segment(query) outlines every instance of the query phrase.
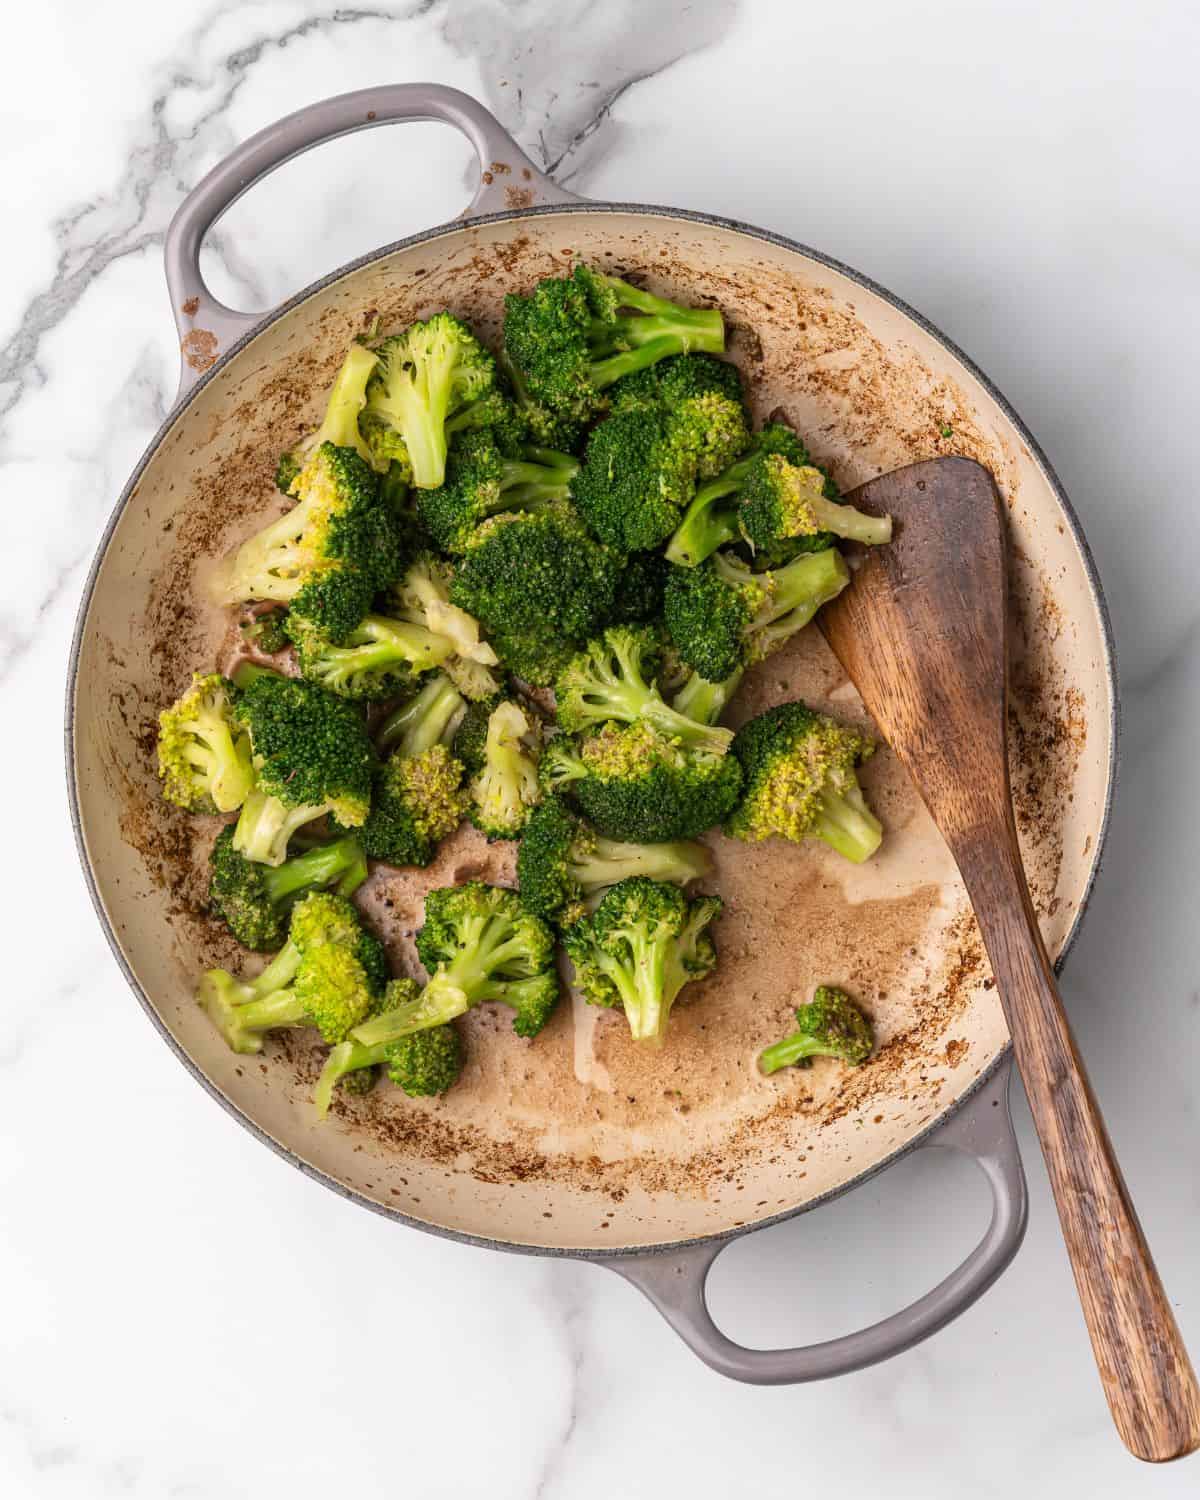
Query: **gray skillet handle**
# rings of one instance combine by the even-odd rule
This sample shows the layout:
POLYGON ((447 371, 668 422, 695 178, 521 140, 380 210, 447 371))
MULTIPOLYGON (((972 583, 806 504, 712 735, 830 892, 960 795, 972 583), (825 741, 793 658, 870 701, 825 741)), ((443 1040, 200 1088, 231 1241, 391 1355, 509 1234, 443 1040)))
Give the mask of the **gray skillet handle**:
POLYGON ((454 126, 472 143, 479 163, 480 185, 462 217, 547 204, 581 201, 538 170, 489 111, 476 100, 455 89, 427 82, 373 87, 329 98, 293 113, 247 139, 202 179, 176 211, 165 237, 166 274, 182 355, 181 397, 200 376, 266 314, 245 314, 221 304, 207 289, 198 266, 201 243, 208 230, 245 191, 276 168, 314 146, 346 134, 399 121, 439 121, 454 126))
POLYGON ((1023 1238, 1027 1216, 1027 1189, 1007 1101, 1011 1063, 1006 1060, 994 1077, 921 1147, 958 1150, 973 1157, 987 1178, 992 1192, 992 1220, 982 1240, 955 1272, 907 1308, 858 1332, 811 1346, 777 1350, 751 1350, 731 1341, 714 1323, 706 1303, 705 1284, 714 1261, 730 1241, 724 1240, 675 1253, 620 1257, 604 1262, 645 1294, 695 1354, 718 1373, 743 1382, 765 1385, 800 1383, 842 1375, 892 1357, 941 1329, 966 1309, 987 1290, 1012 1260, 1023 1238))

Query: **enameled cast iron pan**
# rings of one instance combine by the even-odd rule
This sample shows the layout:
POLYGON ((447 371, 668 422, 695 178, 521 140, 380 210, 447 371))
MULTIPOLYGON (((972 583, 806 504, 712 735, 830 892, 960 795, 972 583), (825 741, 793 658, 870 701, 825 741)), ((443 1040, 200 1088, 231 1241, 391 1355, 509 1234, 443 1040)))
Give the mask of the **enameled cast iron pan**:
MULTIPOLYGON (((70 794, 84 871, 109 942, 143 1008, 194 1076, 260 1139, 326 1185, 408 1225, 494 1247, 594 1259, 639 1285, 704 1361, 739 1380, 787 1383, 837 1374, 895 1354, 946 1323, 980 1295, 1015 1254, 1025 1225, 1025 1186, 1006 1107, 1009 1041, 972 917, 952 863, 915 794, 886 749, 867 768, 868 792, 888 831, 882 854, 858 870, 820 848, 715 844, 726 911, 718 930, 721 965, 675 1012, 664 1051, 638 1053, 618 1017, 569 1004, 532 1044, 485 1010, 468 1017, 468 1071, 444 1101, 414 1101, 385 1086, 317 1126, 307 1102, 320 1050, 298 1033, 250 1061, 228 1053, 192 1000, 197 971, 238 954, 205 910, 203 868, 216 820, 191 820, 160 802, 153 755, 155 717, 197 666, 224 660, 232 645, 227 618, 206 601, 210 563, 279 504, 270 479, 276 453, 311 426, 348 340, 378 315, 386 328, 447 305, 495 335, 505 294, 584 257, 686 301, 720 305, 759 417, 781 409, 847 489, 881 471, 942 453, 965 453, 990 467, 1008 504, 1014 583, 1011 736, 1017 809, 1026 863, 1049 950, 1061 959, 1075 934, 1100 860, 1115 774, 1116 679, 1105 602, 1077 519, 1035 440, 989 381, 931 326, 879 286, 816 252, 762 230, 699 213, 580 199, 542 176, 480 104, 452 89, 412 83, 351 93, 298 112, 249 140, 206 177, 180 208, 166 238, 167 274, 184 364, 179 399, 120 496, 87 583, 71 657, 66 730, 70 794), (908 1309, 862 1332, 808 1348, 758 1352, 736 1346, 715 1328, 703 1301, 706 1272, 729 1238, 808 1209, 855 1186, 908 1150, 933 1146, 958 1148, 977 1159, 993 1189, 993 1221, 980 1244, 951 1276, 908 1309), (245 188, 310 145, 368 126, 409 119, 446 121, 466 134, 478 154, 482 184, 463 218, 344 266, 266 316, 236 314, 209 295, 197 268, 202 235, 245 188), (764 1080, 753 1065, 757 1050, 787 1029, 791 1005, 817 981, 843 982, 873 1010, 882 1044, 875 1060, 852 1075, 831 1062, 764 1080)), ((363 895, 400 968, 410 965, 424 890, 457 878, 512 879, 511 851, 464 828, 427 872, 377 870, 363 895)), ((816 630, 750 674, 734 719, 798 695, 852 719, 863 711, 816 630)))

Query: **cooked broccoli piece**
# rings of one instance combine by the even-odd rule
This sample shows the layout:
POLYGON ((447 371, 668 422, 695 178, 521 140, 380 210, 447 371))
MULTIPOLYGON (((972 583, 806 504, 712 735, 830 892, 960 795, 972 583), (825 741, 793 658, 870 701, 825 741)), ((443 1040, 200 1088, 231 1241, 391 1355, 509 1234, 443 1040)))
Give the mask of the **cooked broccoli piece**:
POLYGON ((767 1048, 760 1054, 759 1067, 763 1073, 769 1075, 790 1064, 808 1065, 813 1056, 831 1056, 857 1067, 867 1060, 874 1046, 873 1028, 870 1021, 844 991, 832 986, 817 986, 811 1003, 798 1007, 795 1012, 799 1030, 767 1048))
POLYGON ((448 637, 452 643, 455 657, 447 659, 447 674, 451 675, 449 666, 460 663, 464 673, 472 673, 481 682, 485 679, 493 684, 488 691, 496 691, 496 685, 490 673, 482 670, 497 665, 497 654, 490 644, 481 638, 479 621, 461 607, 451 601, 452 565, 423 550, 412 559, 400 580, 389 589, 386 598, 390 610, 398 619, 422 626, 434 633, 448 637))
POLYGON ((582 917, 565 929, 563 942, 575 968, 576 982, 588 1003, 610 1007, 622 1005, 634 1040, 661 1046, 672 1006, 683 986, 715 968, 717 953, 706 929, 723 908, 719 897, 700 897, 690 903, 676 886, 640 876, 625 879, 608 891, 594 913, 582 917))
POLYGON ((722 714, 734 695, 744 673, 744 669, 738 666, 724 681, 712 682, 693 670, 673 697, 672 706, 678 712, 703 724, 713 725, 718 723, 722 714))
POLYGON ((276 484, 284 493, 291 494, 294 482, 317 448, 326 442, 342 447, 354 449, 365 462, 372 463, 372 456, 359 430, 358 420, 365 404, 367 384, 378 363, 377 355, 357 341, 350 348, 331 387, 321 425, 281 456, 276 473, 276 484))
POLYGON ((663 699, 654 680, 658 664, 658 635, 649 627, 612 626, 571 659, 556 679, 555 690, 558 726, 567 733, 584 732, 610 721, 651 724, 664 738, 686 747, 723 755, 733 738, 732 731, 704 725, 670 707, 663 699))
POLYGON ((365 616, 340 644, 335 644, 309 620, 289 614, 286 629, 297 650, 297 657, 303 677, 342 697, 358 700, 378 700, 393 697, 411 687, 421 675, 446 661, 455 651, 451 639, 419 625, 373 613, 365 616))
POLYGON ((617 569, 613 555, 593 541, 569 507, 557 503, 535 513, 507 513, 488 518, 471 535, 450 587, 450 599, 478 618, 505 665, 524 680, 539 686, 548 685, 577 644, 587 639, 611 610, 617 569))
POLYGON ((572 495, 582 516, 601 541, 623 553, 657 548, 678 524, 681 509, 693 495, 696 476, 695 452, 669 418, 655 407, 631 407, 615 413, 596 425, 589 436, 582 465, 572 485, 572 495))
POLYGON ((572 453, 577 450, 586 424, 581 417, 561 409, 553 410, 548 406, 533 399, 523 377, 503 348, 497 360, 498 369, 506 379, 513 393, 514 408, 518 414, 520 441, 532 441, 552 450, 572 453))
POLYGON ((556 924, 570 922, 582 914, 585 899, 634 875, 680 885, 705 876, 712 869, 712 856, 705 846, 689 841, 649 844, 605 839, 569 809, 560 797, 548 797, 530 813, 518 853, 518 879, 522 902, 535 913, 556 924))
POLYGON ((236 707, 237 720, 248 731, 254 767, 254 786, 246 799, 234 834, 233 847, 249 860, 274 866, 283 865, 291 837, 306 824, 330 813, 346 828, 362 826, 370 807, 371 776, 375 758, 363 721, 355 707, 312 684, 264 672, 239 691, 236 707))
POLYGON ((579 461, 567 454, 529 445, 509 457, 502 451, 492 430, 483 429, 465 434, 449 448, 445 483, 438 488, 419 491, 420 516, 435 544, 445 552, 462 552, 476 526, 493 514, 508 511, 534 511, 550 502, 567 500, 572 480, 579 469, 579 461))
POLYGON ((751 443, 739 373, 734 365, 705 353, 677 355, 615 383, 608 396, 613 411, 640 407, 657 409, 667 417, 678 441, 694 456, 696 475, 703 480, 718 475, 751 443))
POLYGON ((664 613, 668 629, 682 659, 712 682, 722 681, 747 662, 763 659, 811 621, 821 606, 838 595, 851 579, 845 560, 835 549, 801 556, 777 571, 756 574, 728 554, 718 553, 696 568, 672 567, 665 590, 664 613))
POLYGON ((734 738, 732 752, 743 768, 745 790, 741 802, 725 822, 726 834, 750 843, 777 835, 796 842, 817 837, 851 861, 861 864, 878 849, 883 829, 866 804, 855 769, 875 751, 872 739, 794 701, 774 707, 745 724, 734 738))
POLYGON ((218 673, 204 674, 197 672, 185 693, 159 716, 158 767, 165 799, 191 812, 232 812, 242 805, 254 785, 249 739, 239 723, 233 706, 234 688, 218 673))
MULTIPOLYGON (((335 1086, 340 1083, 345 1092, 359 1094, 369 1092, 382 1065, 391 1080, 411 1097, 427 1097, 445 1093, 457 1080, 463 1065, 461 1040, 456 1026, 448 1024, 403 1036, 397 1040, 367 1047, 350 1039, 339 1044, 331 1052, 317 1086, 315 1101, 320 1118, 328 1112, 335 1086)), ((372 1017, 410 1006, 419 998, 420 988, 410 978, 392 979, 372 1008, 372 1017)))
MULTIPOLYGON (((695 567, 719 548, 739 539, 741 533, 739 523, 741 493, 766 456, 778 455, 797 466, 809 465, 808 451, 801 438, 784 423, 771 422, 750 440, 748 450, 698 488, 666 549, 667 560, 683 567, 695 567)), ((832 537, 826 533, 806 539, 803 551, 814 551, 832 545, 832 537)))
POLYGON ((460 720, 454 737, 453 746, 454 753, 464 766, 466 775, 470 778, 475 777, 483 770, 489 722, 493 711, 503 702, 508 701, 507 694, 496 693, 486 698, 471 702, 460 720))
POLYGON ((264 1033, 285 1027, 316 1026, 325 1041, 335 1046, 371 1013, 373 997, 382 991, 386 978, 386 960, 380 943, 363 927, 353 906, 340 896, 316 892, 301 899, 292 910, 287 943, 256 979, 241 982, 222 969, 209 970, 202 976, 197 998, 234 1053, 251 1054, 261 1052, 264 1033))
POLYGON ((561 791, 605 837, 630 842, 655 843, 694 837, 721 822, 736 805, 742 782, 740 763, 731 755, 716 756, 686 748, 662 736, 651 726, 643 722, 630 725, 607 724, 575 746, 563 735, 548 745, 541 763, 541 782, 546 791, 561 791))
POLYGON ((266 655, 276 655, 290 644, 286 628, 287 615, 285 611, 271 610, 240 622, 239 629, 247 645, 266 655))
POLYGON ((616 579, 613 602, 607 618, 608 624, 632 624, 652 621, 661 617, 667 570, 662 554, 654 551, 627 553, 616 579))
POLYGON ((397 866, 428 866, 440 842, 457 828, 465 811, 466 797, 462 787, 464 767, 449 748, 466 703, 443 674, 435 674, 418 694, 388 717, 380 731, 379 742, 393 748, 376 773, 372 808, 359 833, 367 855, 397 866))
POLYGON ((317 449, 291 487, 298 500, 293 509, 243 544, 221 574, 218 590, 222 603, 235 604, 265 599, 288 604, 293 617, 307 617, 336 641, 352 631, 369 609, 372 595, 399 571, 400 545, 394 514, 380 501, 376 477, 353 450, 324 443, 317 449))
POLYGON ((492 393, 496 379, 494 360, 464 324, 446 311, 382 341, 376 350, 379 362, 366 387, 366 406, 358 424, 378 468, 393 459, 408 463, 416 488, 435 488, 444 482, 448 439, 447 426, 472 403, 492 393))
POLYGON ((296 901, 313 891, 328 889, 348 898, 367 877, 368 869, 362 846, 353 835, 315 846, 286 860, 274 869, 248 860, 233 846, 234 828, 228 825, 219 835, 210 853, 210 904, 241 944, 255 951, 270 951, 279 948, 285 940, 290 912, 296 901))
POLYGON ((742 489, 738 517, 742 537, 752 548, 767 547, 797 536, 814 537, 829 534, 870 545, 886 544, 892 538, 891 516, 871 517, 847 504, 826 498, 827 476, 812 465, 797 466, 780 454, 764 454, 753 464, 742 489))
POLYGON ((569 277, 544 279, 529 295, 509 294, 505 302, 504 349, 530 397, 571 422, 587 422, 600 408, 603 391, 621 378, 671 355, 697 349, 720 354, 724 348, 724 326, 718 310, 688 309, 580 264, 569 277))
POLYGON ((488 718, 481 763, 470 784, 472 823, 490 839, 511 839, 519 837, 532 807, 540 798, 536 753, 531 740, 532 725, 521 707, 511 701, 503 701, 494 707, 488 718))

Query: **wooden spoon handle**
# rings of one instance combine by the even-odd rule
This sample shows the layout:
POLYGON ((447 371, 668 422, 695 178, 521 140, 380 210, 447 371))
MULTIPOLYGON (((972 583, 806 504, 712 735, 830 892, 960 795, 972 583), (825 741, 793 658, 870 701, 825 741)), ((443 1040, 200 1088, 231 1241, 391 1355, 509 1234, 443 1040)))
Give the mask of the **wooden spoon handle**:
POLYGON ((980 858, 960 860, 994 972, 1046 1164, 1100 1376, 1115 1424, 1127 1448, 1140 1459, 1159 1462, 1181 1457, 1200 1447, 1200 1389, 1122 1175, 1069 1025, 1042 940, 1015 845, 991 839, 980 858))

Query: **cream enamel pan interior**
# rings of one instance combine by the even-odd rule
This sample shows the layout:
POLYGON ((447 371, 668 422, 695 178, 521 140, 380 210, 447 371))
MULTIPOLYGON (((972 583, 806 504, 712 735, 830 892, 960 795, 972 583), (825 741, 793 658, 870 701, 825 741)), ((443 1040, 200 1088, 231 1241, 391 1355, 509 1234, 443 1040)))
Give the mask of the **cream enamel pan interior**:
MULTIPOLYGON (((679 1004, 664 1051, 636 1052, 618 1016, 565 1005, 534 1043, 515 1039, 504 1016, 481 1011, 467 1020, 469 1068, 444 1101, 411 1101, 387 1085, 318 1126, 307 1105, 319 1050, 297 1033, 249 1060, 228 1054, 192 1001, 197 971, 237 955, 204 909, 203 862, 217 823, 191 820, 160 803, 153 753, 155 717, 197 667, 226 659, 228 622, 206 603, 205 574, 213 558, 280 509, 270 478, 276 453, 316 420, 323 392, 350 338, 378 315, 388 327, 447 305, 494 335, 504 294, 583 257, 679 298, 721 307, 759 418, 781 409, 846 488, 889 468, 944 453, 967 453, 992 469, 1009 508, 1014 579, 1011 739, 1016 800, 1027 869, 1051 954, 1069 942, 1100 856, 1113 770, 1113 677, 1102 604, 1077 527, 1043 461, 984 382, 929 329, 879 292, 815 256, 736 225, 657 210, 599 206, 511 213, 448 227, 370 258, 297 299, 225 358, 169 419, 119 508, 84 606, 70 727, 81 834, 93 883, 130 976, 168 1036, 231 1107, 300 1164, 382 1210, 448 1231, 521 1247, 611 1251, 715 1235, 794 1211, 872 1171, 943 1118, 999 1061, 1009 1040, 972 918, 951 861, 910 786, 885 748, 864 776, 888 835, 882 854, 858 870, 821 848, 714 843, 727 910, 718 929, 720 967, 679 1004), (754 1068, 756 1051, 787 1028, 792 1005, 818 981, 844 982, 876 1016, 880 1054, 853 1076, 826 1062, 767 1081, 754 1068)), ((384 928, 397 967, 410 969, 423 889, 458 877, 510 878, 511 855, 464 829, 427 872, 377 871, 363 897, 384 928)), ((863 711, 815 629, 752 674, 732 721, 794 695, 853 719, 863 711)))

